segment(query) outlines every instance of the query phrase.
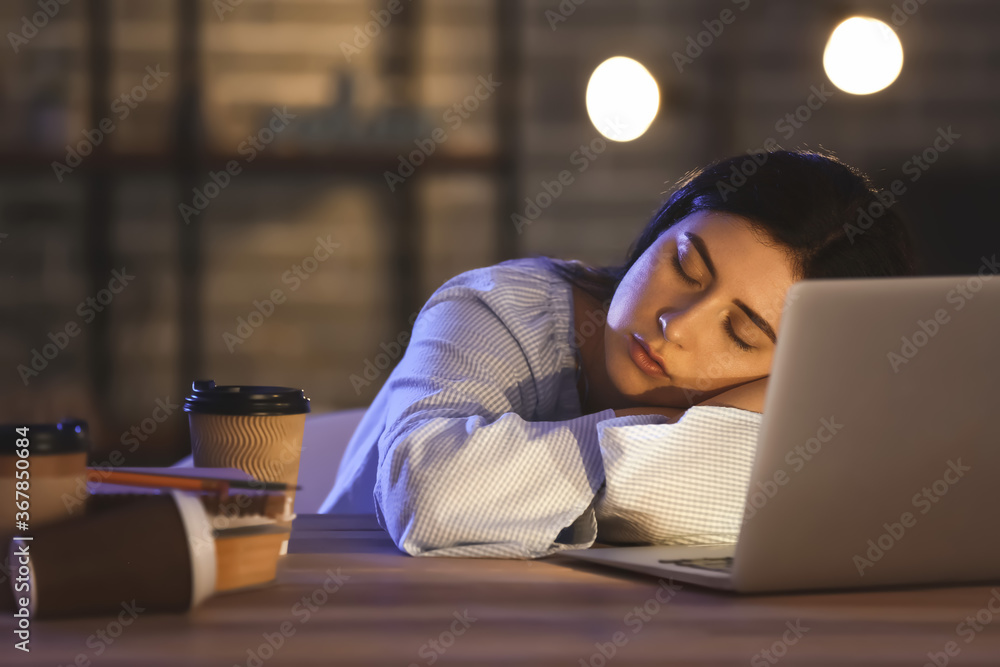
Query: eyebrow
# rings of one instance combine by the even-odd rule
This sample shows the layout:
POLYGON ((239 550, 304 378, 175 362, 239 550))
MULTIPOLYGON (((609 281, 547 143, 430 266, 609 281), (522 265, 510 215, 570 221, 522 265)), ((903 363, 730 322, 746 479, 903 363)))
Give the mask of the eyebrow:
MULTIPOLYGON (((770 339, 773 344, 776 344, 776 336, 774 330, 766 320, 757 312, 739 299, 734 299, 733 303, 742 310, 753 323, 770 339)), ((716 270, 708 251, 706 244, 702 238, 693 232, 684 232, 683 236, 687 238, 699 253, 709 272, 714 280, 716 277, 716 270)))

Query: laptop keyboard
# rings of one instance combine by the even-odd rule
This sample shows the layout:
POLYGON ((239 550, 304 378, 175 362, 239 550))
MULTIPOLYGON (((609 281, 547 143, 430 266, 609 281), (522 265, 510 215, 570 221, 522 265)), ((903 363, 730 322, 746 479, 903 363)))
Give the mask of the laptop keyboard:
POLYGON ((708 558, 692 559, 670 560, 661 559, 659 563, 674 564, 689 567, 719 571, 727 571, 731 570, 733 563, 733 557, 723 557, 721 558, 708 558))

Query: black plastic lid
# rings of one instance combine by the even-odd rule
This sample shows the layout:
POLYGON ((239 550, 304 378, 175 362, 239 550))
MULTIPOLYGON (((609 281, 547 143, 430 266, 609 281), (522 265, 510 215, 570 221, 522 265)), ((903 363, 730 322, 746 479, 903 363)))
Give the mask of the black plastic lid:
POLYGON ((304 396, 304 391, 285 387, 267 386, 216 386, 213 380, 193 381, 191 395, 185 398, 183 411, 194 413, 261 416, 302 414, 310 412, 310 400, 304 396))
POLYGON ((58 423, 36 424, 0 424, 0 455, 15 455, 19 447, 16 442, 24 437, 17 429, 27 429, 28 449, 31 456, 87 452, 90 447, 88 428, 86 421, 75 419, 64 419, 58 423))

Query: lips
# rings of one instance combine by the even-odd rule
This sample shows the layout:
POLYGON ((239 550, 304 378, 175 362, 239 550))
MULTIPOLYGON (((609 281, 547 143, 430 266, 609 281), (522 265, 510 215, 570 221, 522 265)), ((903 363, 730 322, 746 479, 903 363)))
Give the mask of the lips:
POLYGON ((630 340, 630 355, 636 365, 648 375, 656 377, 666 377, 665 367, 661 359, 653 354, 650 348, 642 338, 634 333, 630 340))

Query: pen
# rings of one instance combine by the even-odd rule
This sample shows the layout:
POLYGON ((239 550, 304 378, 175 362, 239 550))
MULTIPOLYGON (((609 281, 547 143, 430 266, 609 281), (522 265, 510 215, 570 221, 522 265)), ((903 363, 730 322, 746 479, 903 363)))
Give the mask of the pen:
POLYGON ((88 467, 88 470, 92 470, 100 473, 106 482, 116 484, 149 487, 165 487, 183 490, 225 492, 228 488, 251 489, 266 491, 283 491, 301 489, 299 485, 293 486, 278 482, 264 482, 253 480, 230 480, 214 478, 198 478, 173 475, 166 473, 143 473, 127 471, 104 470, 88 467))

